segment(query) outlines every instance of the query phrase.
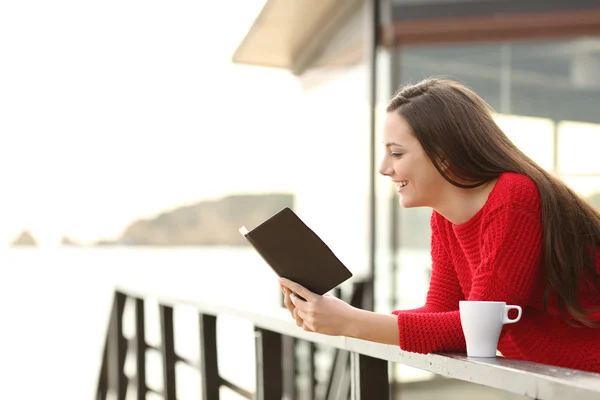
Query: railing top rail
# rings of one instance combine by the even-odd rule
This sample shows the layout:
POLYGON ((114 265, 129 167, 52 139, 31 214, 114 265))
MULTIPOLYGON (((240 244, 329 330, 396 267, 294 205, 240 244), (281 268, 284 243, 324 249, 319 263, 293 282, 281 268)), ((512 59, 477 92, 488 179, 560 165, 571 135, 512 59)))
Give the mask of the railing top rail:
POLYGON ((475 383, 538 399, 576 398, 589 399, 600 399, 600 374, 591 373, 500 357, 488 359, 473 359, 461 354, 421 354, 402 351, 396 346, 382 344, 353 338, 315 334, 298 328, 285 309, 273 307, 269 309, 253 310, 154 293, 128 287, 119 286, 115 290, 135 298, 154 298, 161 304, 175 307, 184 305, 193 307, 200 313, 210 315, 226 315, 240 318, 252 322, 254 326, 292 337, 406 365, 447 377, 475 383))

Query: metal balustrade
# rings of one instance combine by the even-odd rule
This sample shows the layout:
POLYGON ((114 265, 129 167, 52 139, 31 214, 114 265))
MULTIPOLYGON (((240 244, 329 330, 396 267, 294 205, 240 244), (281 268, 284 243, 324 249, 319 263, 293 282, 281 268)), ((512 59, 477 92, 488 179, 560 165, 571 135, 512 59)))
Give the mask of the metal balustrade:
MULTIPOLYGON (((332 368, 325 399, 371 399, 386 400, 390 398, 390 386, 388 372, 388 363, 400 363, 447 377, 479 384, 536 399, 600 399, 600 374, 591 373, 499 357, 490 359, 470 359, 463 354, 419 354, 402 351, 398 347, 345 337, 334 337, 307 332, 297 327, 285 309, 264 310, 264 312, 254 312, 243 309, 146 293, 127 288, 118 288, 115 293, 97 388, 97 400, 106 400, 108 392, 118 400, 125 400, 129 386, 134 384, 137 399, 145 399, 148 392, 153 391, 146 384, 145 350, 152 349, 161 352, 163 368, 163 388, 161 394, 165 400, 175 400, 177 396, 175 363, 182 362, 193 366, 200 371, 202 399, 218 400, 221 386, 225 386, 248 399, 266 400, 297 399, 295 343, 299 341, 309 342, 312 349, 319 344, 335 348, 333 361, 340 366, 332 368), (255 333, 256 371, 255 392, 250 392, 222 378, 218 371, 216 323, 221 314, 245 319, 253 324, 255 333), (174 337, 173 308, 180 305, 192 306, 198 313, 200 353, 198 361, 189 360, 175 354, 174 337), (144 323, 144 299, 149 297, 158 299, 161 339, 161 346, 151 346, 146 342, 144 323), (127 299, 135 301, 135 336, 126 340, 123 331, 123 313, 127 299), (136 375, 128 378, 125 373, 125 360, 128 351, 135 351, 136 375)), ((309 383, 309 397, 315 399, 314 381, 309 383)), ((314 374, 314 358, 309 373, 314 374)))

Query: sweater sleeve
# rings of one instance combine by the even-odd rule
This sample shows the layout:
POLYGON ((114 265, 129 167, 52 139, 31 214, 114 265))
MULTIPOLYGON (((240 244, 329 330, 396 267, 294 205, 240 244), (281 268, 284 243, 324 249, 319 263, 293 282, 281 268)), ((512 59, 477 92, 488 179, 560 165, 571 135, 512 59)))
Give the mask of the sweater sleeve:
MULTIPOLYGON (((542 235, 540 218, 530 211, 517 209, 511 206, 505 206, 489 213, 482 225, 481 265, 474 271, 471 289, 468 294, 467 300, 503 301, 508 304, 524 306, 532 290, 539 268, 542 235)), ((466 347, 461 325, 457 301, 453 311, 406 313, 402 312, 398 313, 399 340, 402 350, 423 353, 465 351, 466 347)), ((441 292, 435 295, 441 297, 446 294, 441 292)))

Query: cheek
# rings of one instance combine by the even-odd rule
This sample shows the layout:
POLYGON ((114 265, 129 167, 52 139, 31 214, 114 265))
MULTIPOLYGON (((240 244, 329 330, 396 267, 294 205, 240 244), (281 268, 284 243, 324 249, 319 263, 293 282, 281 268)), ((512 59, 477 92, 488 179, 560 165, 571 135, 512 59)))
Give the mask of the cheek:
POLYGON ((440 186, 439 180, 443 179, 433 165, 427 160, 419 160, 419 163, 415 163, 415 168, 412 172, 412 176, 414 181, 414 188, 420 197, 428 198, 434 196, 438 193, 440 186))
POLYGON ((443 184, 445 181, 443 177, 439 173, 436 168, 432 166, 428 170, 423 179, 423 191, 425 196, 426 194, 429 200, 435 200, 440 195, 443 184))

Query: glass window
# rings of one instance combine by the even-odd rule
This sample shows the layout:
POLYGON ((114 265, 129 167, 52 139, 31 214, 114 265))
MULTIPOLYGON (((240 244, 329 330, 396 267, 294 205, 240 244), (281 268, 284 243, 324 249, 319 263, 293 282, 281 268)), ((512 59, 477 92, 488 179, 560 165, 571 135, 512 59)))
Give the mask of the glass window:
POLYGON ((511 140, 514 143, 525 153, 541 166, 551 172, 554 168, 554 135, 555 125, 552 120, 545 118, 540 118, 525 116, 499 114, 495 114, 495 121, 511 140))
POLYGON ((560 173, 566 175, 576 174, 587 175, 600 175, 600 164, 598 157, 600 154, 600 124, 586 123, 571 121, 560 121, 557 125, 559 140, 559 155, 558 160, 560 173))

